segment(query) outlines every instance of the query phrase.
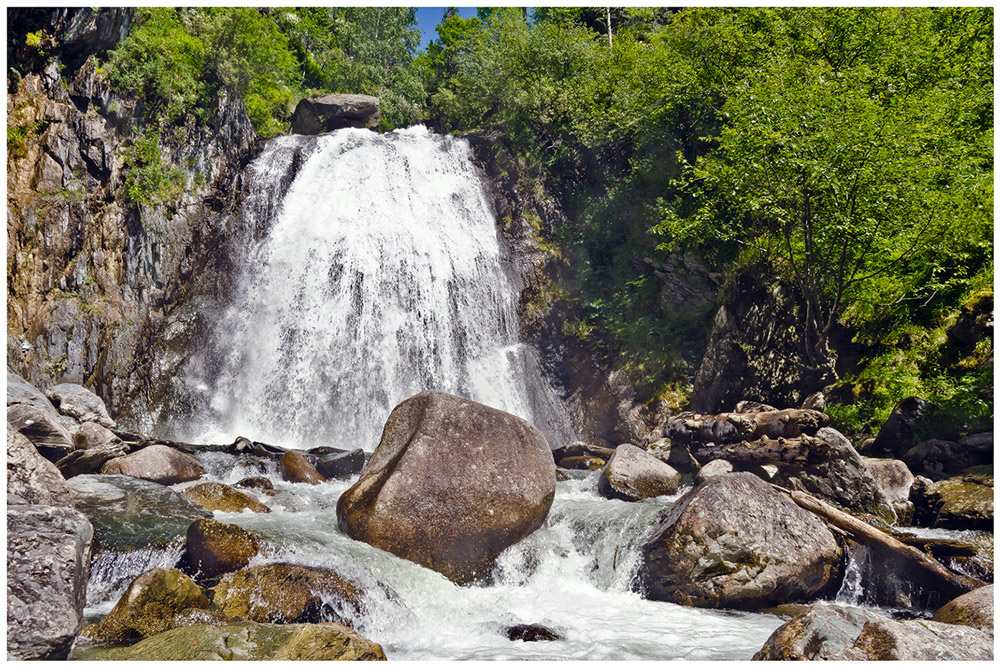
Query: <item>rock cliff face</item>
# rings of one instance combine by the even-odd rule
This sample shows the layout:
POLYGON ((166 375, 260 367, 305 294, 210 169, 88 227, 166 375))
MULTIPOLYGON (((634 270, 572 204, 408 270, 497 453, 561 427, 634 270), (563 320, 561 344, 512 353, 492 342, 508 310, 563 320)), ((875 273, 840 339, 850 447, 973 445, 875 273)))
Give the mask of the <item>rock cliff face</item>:
POLYGON ((59 9, 40 17, 39 10, 10 10, 8 22, 25 30, 42 25, 38 46, 22 46, 14 64, 22 70, 8 73, 8 266, 8 365, 39 388, 65 382, 84 384, 101 396, 124 427, 149 428, 156 419, 149 407, 159 405, 173 369, 181 361, 182 342, 197 329, 196 300, 217 294, 225 288, 230 262, 225 241, 236 221, 234 207, 243 168, 260 143, 240 102, 222 96, 206 126, 189 125, 161 136, 163 161, 182 171, 185 181, 178 195, 154 204, 131 203, 124 194, 128 152, 145 123, 137 102, 111 89, 95 57, 122 39, 130 27, 132 10, 59 9))

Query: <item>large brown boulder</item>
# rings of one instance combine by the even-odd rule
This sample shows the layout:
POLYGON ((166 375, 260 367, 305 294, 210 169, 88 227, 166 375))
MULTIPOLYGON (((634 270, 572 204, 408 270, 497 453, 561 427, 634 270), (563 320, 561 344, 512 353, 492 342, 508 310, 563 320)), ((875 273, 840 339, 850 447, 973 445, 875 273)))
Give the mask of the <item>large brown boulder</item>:
POLYGON ((357 482, 340 497, 337 509, 339 525, 350 536, 437 571, 456 582, 468 582, 486 575, 501 552, 538 528, 546 518, 555 494, 555 463, 545 439, 539 431, 519 417, 455 396, 429 390, 400 403, 389 416, 380 442, 357 482))
POLYGON ((349 127, 374 129, 378 128, 380 117, 379 99, 374 96, 345 94, 328 94, 303 99, 298 104, 291 118, 291 129, 294 134, 314 135, 349 127))
POLYGON ((333 623, 280 625, 245 622, 225 626, 197 625, 176 628, 153 636, 131 646, 110 648, 94 647, 77 652, 73 657, 84 660, 174 661, 178 660, 287 661, 312 660, 385 660, 384 652, 380 646, 344 626, 333 623))
POLYGON ((331 621, 352 626, 362 610, 362 593, 349 581, 331 570, 288 564, 268 564, 226 574, 213 589, 212 608, 229 619, 276 623, 315 623, 331 621))
POLYGON ((177 613, 190 608, 205 609, 209 608, 209 601, 197 584, 189 577, 178 570, 170 568, 155 568, 141 574, 131 582, 122 597, 111 611, 102 621, 94 633, 94 637, 100 641, 131 643, 175 627, 172 617, 177 613))
POLYGON ((209 481, 185 488, 182 493, 186 498, 210 511, 241 512, 246 509, 256 513, 270 513, 270 508, 232 487, 222 483, 209 481))
POLYGON ((196 519, 187 529, 183 567, 189 574, 200 579, 208 579, 246 567, 252 558, 259 553, 263 540, 255 534, 233 524, 224 524, 211 519, 196 519))
POLYGON ((948 603, 935 613, 932 620, 943 623, 962 625, 967 625, 984 631, 992 635, 994 631, 994 588, 992 584, 975 589, 958 597, 948 603))
POLYGON ((642 547, 643 557, 638 580, 645 597, 701 607, 755 609, 787 603, 811 600, 839 585, 842 551, 826 524, 754 475, 746 472, 726 474, 708 479, 661 513, 653 537, 642 547))
POLYGON ((197 479, 206 473, 204 468, 196 458, 164 445, 151 445, 134 453, 108 461, 101 469, 101 474, 122 474, 166 485, 171 485, 197 479))
POLYGON ((12 428, 7 430, 7 497, 16 496, 26 503, 33 504, 73 507, 72 492, 66 480, 54 464, 40 455, 34 446, 20 433, 12 428))
POLYGON ((283 454, 280 460, 280 472, 283 480, 296 483, 319 484, 326 480, 307 459, 301 452, 293 450, 283 454))
POLYGON ((667 464, 631 444, 622 444, 614 452, 598 479, 598 492, 604 497, 629 501, 636 501, 648 498, 675 493, 680 485, 681 475, 667 464))

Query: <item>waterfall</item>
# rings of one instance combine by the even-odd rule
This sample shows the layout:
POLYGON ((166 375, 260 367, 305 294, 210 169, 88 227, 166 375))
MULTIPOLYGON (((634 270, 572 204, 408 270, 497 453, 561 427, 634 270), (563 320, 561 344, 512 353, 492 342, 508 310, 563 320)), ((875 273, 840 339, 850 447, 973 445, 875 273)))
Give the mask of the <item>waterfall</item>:
POLYGON ((238 253, 242 265, 233 302, 215 326, 215 340, 188 365, 185 379, 203 406, 194 426, 203 437, 230 438, 239 435, 300 448, 321 445, 374 449, 392 407, 421 390, 434 389, 457 394, 518 415, 539 427, 555 447, 572 438, 569 420, 556 394, 541 375, 536 351, 519 341, 516 304, 520 288, 512 262, 497 231, 492 211, 465 140, 437 136, 420 126, 383 135, 352 128, 317 137, 289 136, 271 140, 248 171, 249 187, 241 215, 246 244, 238 253))

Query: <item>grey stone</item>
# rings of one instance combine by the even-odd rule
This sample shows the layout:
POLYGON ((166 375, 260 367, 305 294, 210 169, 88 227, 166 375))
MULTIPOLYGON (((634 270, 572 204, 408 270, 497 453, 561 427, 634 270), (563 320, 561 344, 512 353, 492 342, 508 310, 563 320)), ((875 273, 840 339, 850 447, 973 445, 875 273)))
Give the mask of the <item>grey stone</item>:
POLYGON ((54 462, 74 450, 71 434, 60 421, 57 414, 53 411, 42 409, 29 404, 18 403, 8 406, 7 413, 8 427, 18 431, 28 439, 39 451, 46 458, 54 462))
POLYGON ((46 394, 58 411, 75 419, 80 422, 95 422, 107 428, 116 428, 117 424, 110 416, 103 400, 91 391, 78 384, 64 383, 48 388, 46 394))
POLYGON ((664 495, 669 495, 677 491, 680 485, 681 475, 670 466, 635 446, 630 444, 621 444, 614 452, 603 469, 598 481, 598 492, 605 497, 622 500, 633 501, 664 495))
POLYGON ((22 377, 12 372, 8 368, 7 375, 7 406, 20 403, 31 405, 42 410, 50 410, 55 411, 54 407, 41 391, 29 383, 22 377))
POLYGON ((931 660, 992 660, 994 656, 992 637, 983 631, 968 626, 947 624, 922 620, 897 621, 882 619, 867 623, 852 648, 843 655, 843 659, 926 661, 931 660))
POLYGON ((841 660, 844 651, 852 648, 866 623, 884 618, 873 611, 860 608, 822 605, 809 608, 805 613, 797 616, 774 631, 761 650, 753 656, 753 660, 841 660))
POLYGON ((709 462, 699 470, 696 476, 696 483, 699 484, 711 478, 733 472, 733 464, 723 459, 718 459, 709 462))
POLYGON ((99 445, 80 450, 74 451, 56 462, 56 466, 65 478, 69 479, 78 475, 99 473, 105 463, 110 460, 124 456, 128 453, 128 447, 121 440, 116 438, 99 445))
POLYGON ((12 429, 7 430, 7 488, 8 498, 12 495, 22 499, 25 503, 32 504, 73 507, 71 489, 57 467, 38 453, 36 449, 23 435, 12 429))
POLYGON ((303 99, 299 102, 291 118, 291 129, 293 133, 312 135, 350 127, 376 129, 379 123, 379 98, 366 95, 336 94, 327 94, 303 99))
POLYGON ((170 485, 197 479, 206 473, 204 468, 196 458, 164 445, 151 445, 126 456, 110 460, 101 469, 101 474, 122 474, 163 484, 170 485))
POLYGON ((82 614, 85 603, 93 530, 86 517, 72 508, 34 505, 7 505, 7 607, 8 611, 7 648, 9 659, 30 660, 66 659, 82 626, 82 614))
POLYGON ((360 448, 349 452, 318 455, 314 466, 318 472, 327 479, 332 479, 346 477, 360 473, 365 463, 364 451, 360 448))

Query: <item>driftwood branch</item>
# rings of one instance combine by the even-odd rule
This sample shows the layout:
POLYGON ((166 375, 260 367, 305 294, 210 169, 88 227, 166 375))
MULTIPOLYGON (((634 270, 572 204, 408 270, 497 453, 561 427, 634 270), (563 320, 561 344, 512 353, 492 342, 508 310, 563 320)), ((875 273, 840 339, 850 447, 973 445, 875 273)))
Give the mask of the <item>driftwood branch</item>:
POLYGON ((914 566, 930 576, 932 580, 939 584, 944 593, 952 598, 981 586, 982 582, 963 575, 956 574, 916 548, 903 543, 884 532, 803 492, 791 490, 777 485, 771 486, 789 495, 796 504, 826 520, 831 525, 844 531, 854 540, 888 552, 914 566))

